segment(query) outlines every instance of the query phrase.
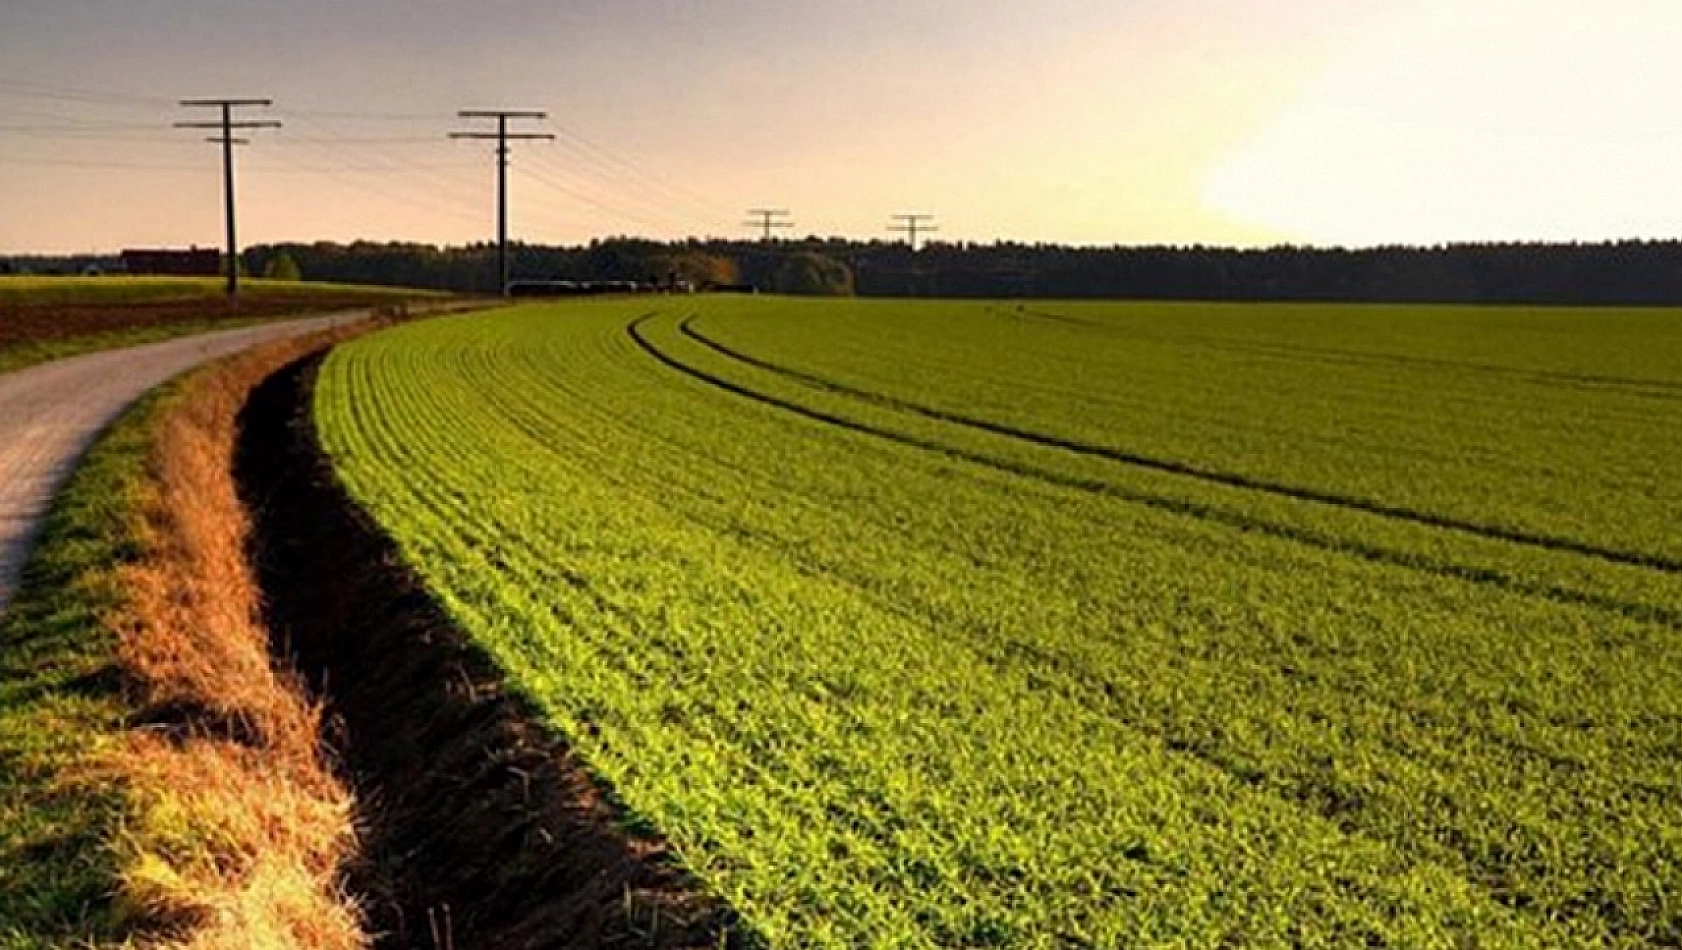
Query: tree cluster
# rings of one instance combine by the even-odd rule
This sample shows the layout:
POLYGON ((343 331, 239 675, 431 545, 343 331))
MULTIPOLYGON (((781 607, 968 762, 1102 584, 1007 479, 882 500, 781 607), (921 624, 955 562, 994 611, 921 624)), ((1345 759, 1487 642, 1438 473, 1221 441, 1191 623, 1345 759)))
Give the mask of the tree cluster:
MULTIPOLYGON (((1013 243, 936 243, 914 253, 905 243, 812 238, 784 241, 691 240, 671 242, 616 237, 571 247, 518 244, 512 248, 514 277, 521 280, 630 281, 662 285, 679 281, 695 286, 751 284, 759 289, 792 293, 1003 298, 1092 298, 1189 300, 1682 305, 1682 241, 1642 241, 1584 244, 1471 244, 1350 250, 1285 246, 1262 249, 1200 247, 1084 247, 1013 243)), ((497 290, 496 249, 489 244, 448 247, 409 243, 322 243, 255 246, 242 255, 247 273, 283 276, 299 273, 311 280, 393 285, 485 293, 497 290)), ((0 258, 0 267, 22 272, 79 272, 92 264, 112 269, 113 259, 81 255, 61 258, 34 257, 0 258)))

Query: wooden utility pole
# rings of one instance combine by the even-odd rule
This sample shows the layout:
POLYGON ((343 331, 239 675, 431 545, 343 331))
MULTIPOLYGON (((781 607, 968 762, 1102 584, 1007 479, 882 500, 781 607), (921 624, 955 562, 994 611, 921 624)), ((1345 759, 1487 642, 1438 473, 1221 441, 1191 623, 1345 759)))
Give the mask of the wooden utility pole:
POLYGON ((757 220, 751 220, 743 226, 762 231, 762 240, 768 242, 773 238, 774 232, 778 229, 791 229, 795 226, 793 221, 787 219, 790 213, 787 209, 759 209, 749 209, 748 214, 757 220))
POLYGON ((234 137, 236 131, 280 128, 282 123, 272 120, 234 120, 233 109, 248 107, 270 107, 273 101, 268 99, 194 99, 180 101, 179 106, 193 108, 218 108, 221 114, 219 121, 174 123, 177 128, 218 130, 221 134, 206 141, 222 145, 226 239, 226 294, 231 299, 237 299, 239 291, 239 251, 237 238, 234 159, 233 146, 249 144, 249 140, 234 137))
POLYGON ((930 214, 896 214, 891 217, 898 222, 887 229, 891 232, 907 233, 911 249, 914 253, 919 248, 918 241, 919 234, 936 232, 940 229, 933 223, 935 216, 930 214))
POLYGON ((513 141, 541 140, 554 141, 555 135, 545 133, 512 133, 507 129, 510 119, 547 120, 547 112, 528 110, 463 110, 457 113, 459 118, 468 119, 494 118, 498 124, 495 132, 458 132, 449 134, 451 139, 492 140, 497 141, 498 195, 497 229, 500 294, 506 297, 510 294, 511 270, 508 249, 508 198, 507 175, 510 151, 508 142, 513 141))

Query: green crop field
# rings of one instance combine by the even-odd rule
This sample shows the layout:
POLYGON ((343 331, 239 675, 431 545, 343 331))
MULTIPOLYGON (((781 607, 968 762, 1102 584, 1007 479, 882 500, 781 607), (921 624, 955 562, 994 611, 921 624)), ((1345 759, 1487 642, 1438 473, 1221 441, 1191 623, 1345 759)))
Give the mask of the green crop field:
POLYGON ((1682 945, 1682 315, 1673 312, 1403 307, 849 302, 666 298, 534 306, 403 326, 342 347, 326 363, 315 400, 323 440, 352 492, 388 530, 452 616, 494 657, 625 804, 775 947, 1151 946, 1636 947, 1682 945))

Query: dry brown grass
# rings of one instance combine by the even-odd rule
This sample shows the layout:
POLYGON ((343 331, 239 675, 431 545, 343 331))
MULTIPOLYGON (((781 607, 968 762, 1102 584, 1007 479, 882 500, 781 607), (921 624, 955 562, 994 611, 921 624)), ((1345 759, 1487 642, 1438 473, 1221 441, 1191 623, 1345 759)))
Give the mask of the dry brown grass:
POLYGON ((121 633, 121 662, 133 685, 136 728, 104 766, 132 792, 134 820, 121 841, 125 910, 142 918, 158 947, 335 950, 368 946, 360 914, 341 886, 340 870, 357 845, 350 791, 334 778, 319 741, 321 715, 290 672, 275 668, 246 551, 249 526, 231 475, 238 413, 251 389, 276 369, 355 330, 269 345, 203 370, 190 380, 163 422, 149 460, 146 496, 146 556, 122 575, 129 608, 111 620, 121 633))

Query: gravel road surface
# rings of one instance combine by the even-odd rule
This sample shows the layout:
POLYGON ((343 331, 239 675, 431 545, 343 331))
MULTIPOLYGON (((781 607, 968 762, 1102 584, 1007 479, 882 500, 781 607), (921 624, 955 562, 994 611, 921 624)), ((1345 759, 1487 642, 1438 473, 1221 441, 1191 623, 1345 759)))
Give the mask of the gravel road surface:
POLYGON ((189 337, 141 347, 97 353, 40 365, 0 376, 0 613, 9 601, 32 542, 53 497, 97 435, 148 390, 197 365, 267 341, 352 322, 365 316, 364 310, 321 317, 283 321, 189 337))

